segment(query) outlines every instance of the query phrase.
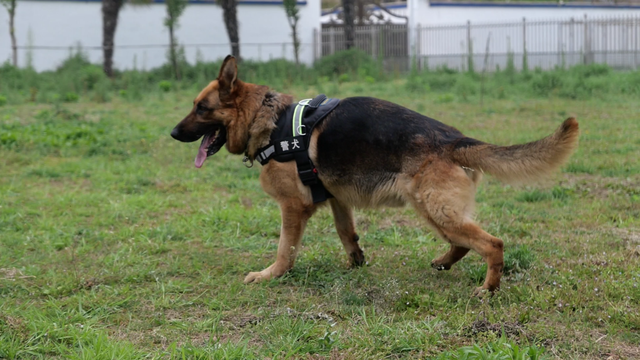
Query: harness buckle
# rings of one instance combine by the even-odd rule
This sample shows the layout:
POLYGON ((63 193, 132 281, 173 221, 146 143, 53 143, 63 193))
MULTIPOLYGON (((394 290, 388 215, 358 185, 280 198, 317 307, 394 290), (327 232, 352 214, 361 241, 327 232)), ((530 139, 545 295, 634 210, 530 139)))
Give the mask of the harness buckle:
POLYGON ((252 168, 254 164, 253 160, 252 160, 246 155, 244 155, 243 160, 242 160, 244 165, 248 168, 252 168))
POLYGON ((317 184, 318 180, 317 174, 317 170, 315 168, 311 168, 311 169, 302 170, 298 170, 298 174, 301 180, 304 185, 310 185, 317 184))

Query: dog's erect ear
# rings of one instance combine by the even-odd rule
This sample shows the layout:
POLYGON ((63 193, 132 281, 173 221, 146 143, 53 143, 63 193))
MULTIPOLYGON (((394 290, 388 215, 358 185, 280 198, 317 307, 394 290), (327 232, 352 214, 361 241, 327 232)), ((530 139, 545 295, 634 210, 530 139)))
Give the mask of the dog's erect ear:
POLYGON ((219 73, 218 78, 219 90, 221 95, 225 96, 231 94, 234 89, 237 78, 237 64, 236 59, 232 55, 228 55, 224 60, 219 73))

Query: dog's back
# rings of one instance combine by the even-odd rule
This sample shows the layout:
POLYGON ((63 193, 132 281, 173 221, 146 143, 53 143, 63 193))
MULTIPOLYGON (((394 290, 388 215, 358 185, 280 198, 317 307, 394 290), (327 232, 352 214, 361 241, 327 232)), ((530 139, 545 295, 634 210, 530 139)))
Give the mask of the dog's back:
POLYGON ((345 98, 321 126, 317 137, 316 152, 312 155, 325 186, 346 198, 345 201, 355 206, 364 207, 383 205, 401 205, 405 203, 403 188, 427 162, 436 160, 449 162, 476 171, 478 174, 471 174, 475 183, 480 177, 480 173, 489 173, 506 182, 525 182, 539 179, 561 165, 569 156, 577 144, 578 126, 574 118, 566 120, 556 133, 544 139, 526 144, 505 147, 488 144, 465 136, 455 128, 395 104, 382 100, 364 97, 345 98))

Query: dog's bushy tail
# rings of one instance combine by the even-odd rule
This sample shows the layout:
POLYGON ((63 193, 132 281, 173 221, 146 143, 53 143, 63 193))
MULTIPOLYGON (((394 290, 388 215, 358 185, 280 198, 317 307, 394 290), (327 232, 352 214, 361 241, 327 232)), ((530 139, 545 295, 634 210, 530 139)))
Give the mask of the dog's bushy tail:
POLYGON ((579 125, 575 118, 568 118, 553 134, 540 140, 524 144, 509 146, 500 146, 482 143, 472 146, 457 149, 453 151, 453 160, 458 164, 493 175, 500 180, 507 183, 520 184, 534 182, 540 180, 561 166, 569 157, 578 145, 579 125))

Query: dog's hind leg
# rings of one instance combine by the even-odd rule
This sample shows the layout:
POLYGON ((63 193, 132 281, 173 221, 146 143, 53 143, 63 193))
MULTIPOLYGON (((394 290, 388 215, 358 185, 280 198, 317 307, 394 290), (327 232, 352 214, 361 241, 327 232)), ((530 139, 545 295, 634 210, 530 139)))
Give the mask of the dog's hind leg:
POLYGON ((468 253, 470 249, 452 244, 448 252, 436 259, 432 260, 431 265, 434 269, 439 270, 450 270, 451 266, 460 260, 468 253))
POLYGON ((448 238, 455 244, 465 244, 483 257, 487 264, 487 271, 484 283, 481 287, 479 287, 474 291, 474 295, 480 295, 486 290, 493 292, 499 288, 503 267, 503 241, 487 233, 469 219, 466 219, 464 223, 458 227, 450 227, 442 229, 448 238))
POLYGON ((352 209, 333 198, 330 202, 334 218, 336 229, 346 252, 349 257, 352 266, 360 266, 364 264, 365 260, 363 252, 358 243, 359 237, 355 231, 353 213, 352 209))
POLYGON ((299 201, 291 200, 280 204, 281 209, 282 221, 281 230, 276 259, 275 263, 260 272, 250 272, 244 279, 245 284, 262 281, 281 276, 293 267, 297 254, 299 250, 302 236, 308 220, 316 210, 316 206, 306 206, 299 201))
POLYGON ((436 231, 439 236, 451 244, 450 249, 444 254, 438 258, 432 260, 431 267, 439 271, 446 270, 450 270, 453 264, 454 264, 460 260, 468 253, 470 249, 466 247, 458 246, 452 243, 440 229, 438 225, 432 220, 427 212, 422 210, 419 202, 417 206, 413 205, 426 219, 432 229, 436 231))
POLYGON ((435 265, 444 267, 449 266, 464 256, 470 248, 483 257, 488 266, 484 284, 473 293, 477 296, 485 290, 492 291, 499 289, 503 266, 503 241, 483 231, 471 218, 474 204, 475 187, 477 179, 467 174, 462 168, 449 162, 436 160, 423 166, 420 171, 413 179, 410 197, 414 206, 419 213, 425 217, 444 239, 451 243, 452 247, 449 252, 434 261, 435 265))

